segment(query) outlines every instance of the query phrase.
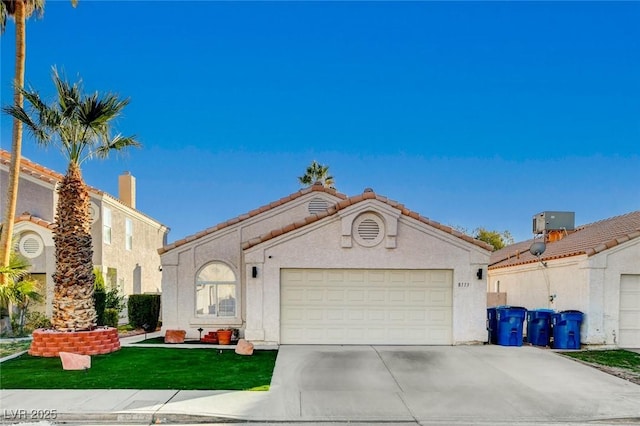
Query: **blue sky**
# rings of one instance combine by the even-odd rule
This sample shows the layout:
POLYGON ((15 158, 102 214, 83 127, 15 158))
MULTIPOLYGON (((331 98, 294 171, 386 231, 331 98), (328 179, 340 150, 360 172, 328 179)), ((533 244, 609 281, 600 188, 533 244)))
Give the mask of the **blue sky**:
MULTIPOLYGON (((171 228, 170 241, 179 239, 300 190, 297 179, 313 159, 329 166, 339 192, 355 196, 368 187, 431 219, 471 231, 477 227, 509 231, 519 240, 531 238, 531 216, 544 210, 575 210, 578 225, 640 209, 640 25, 640 2, 223 2, 97 1, 81 0, 75 9, 66 1, 48 1, 43 19, 30 19, 27 29, 27 84, 52 98, 51 67, 55 65, 71 80, 82 77, 86 89, 117 93, 132 100, 113 128, 124 134, 136 134, 144 148, 104 161, 85 162, 83 169, 86 182, 117 196, 117 175, 128 169, 137 178, 138 208, 171 228)), ((1 104, 12 102, 14 25, 11 21, 1 39, 1 104)), ((57 150, 38 148, 27 134, 22 155, 64 173, 66 164, 57 150)), ((2 148, 10 150, 11 120, 4 114, 1 119, 2 148)))

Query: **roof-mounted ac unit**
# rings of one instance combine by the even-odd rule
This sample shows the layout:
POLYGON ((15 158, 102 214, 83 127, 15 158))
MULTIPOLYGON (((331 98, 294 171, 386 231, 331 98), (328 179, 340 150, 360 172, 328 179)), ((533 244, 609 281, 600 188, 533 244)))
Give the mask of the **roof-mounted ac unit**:
POLYGON ((573 212, 545 211, 533 216, 533 234, 541 234, 547 231, 560 230, 570 231, 575 229, 575 213, 573 212))

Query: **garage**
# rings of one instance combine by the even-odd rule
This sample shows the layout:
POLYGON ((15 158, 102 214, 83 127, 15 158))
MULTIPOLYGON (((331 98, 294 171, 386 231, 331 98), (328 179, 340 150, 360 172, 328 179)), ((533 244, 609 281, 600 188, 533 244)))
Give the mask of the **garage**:
POLYGON ((401 345, 452 345, 452 304, 453 270, 344 269, 281 269, 281 332, 280 341, 284 344, 378 344, 401 345))
POLYGON ((618 346, 625 348, 640 348, 640 275, 621 275, 620 290, 619 337, 618 346))

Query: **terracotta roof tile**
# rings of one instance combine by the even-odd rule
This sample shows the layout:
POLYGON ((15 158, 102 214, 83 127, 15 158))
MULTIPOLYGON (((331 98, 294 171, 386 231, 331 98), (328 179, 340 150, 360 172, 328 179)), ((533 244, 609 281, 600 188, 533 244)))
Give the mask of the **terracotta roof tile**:
MULTIPOLYGON (((64 175, 53 170, 47 168, 29 160, 25 157, 21 157, 20 162, 20 173, 31 176, 47 183, 55 185, 57 183, 63 180, 64 175)), ((95 194, 106 196, 130 209, 132 208, 123 203, 117 198, 93 186, 87 185, 87 189, 95 194)), ((0 150, 0 164, 5 165, 9 168, 11 157, 11 152, 1 149, 0 150)), ((135 209, 132 209, 154 221, 158 221, 135 209)))
MULTIPOLYGON (((277 201, 259 207, 220 224, 216 225, 196 234, 197 238, 201 238, 233 224, 236 224, 278 207, 312 192, 322 192, 327 193, 342 199, 347 199, 346 195, 339 193, 334 189, 329 188, 325 188, 321 185, 314 185, 311 187, 304 188, 277 201)), ((158 252, 161 254, 181 246, 187 243, 186 238, 174 242, 159 249, 158 252)), ((247 241, 244 245, 248 244, 247 241)))
POLYGON ((529 247, 534 243, 534 239, 520 242, 491 253, 490 269, 505 267, 562 258, 585 254, 591 256, 607 250, 630 240, 640 237, 640 211, 635 211, 626 214, 606 219, 578 227, 574 232, 568 234, 558 241, 547 243, 545 251, 539 259, 529 252, 529 247))
MULTIPOLYGON (((423 217, 416 212, 411 211, 407 209, 402 205, 388 200, 388 198, 376 195, 372 190, 367 190, 362 194, 351 197, 338 202, 331 208, 320 214, 311 215, 303 220, 299 220, 293 223, 293 229, 291 224, 281 228, 283 234, 317 221, 322 218, 330 216, 349 206, 368 199, 375 199, 393 207, 400 206, 402 214, 434 227, 478 246, 486 250, 490 250, 491 246, 483 242, 462 234, 458 231, 423 217)), ((274 237, 273 231, 253 239, 242 245, 244 250, 269 240, 274 237)))
POLYGON ((28 213, 24 213, 19 216, 17 216, 14 222, 16 223, 25 222, 30 222, 42 227, 52 230, 56 227, 55 223, 47 221, 36 216, 34 216, 28 213))

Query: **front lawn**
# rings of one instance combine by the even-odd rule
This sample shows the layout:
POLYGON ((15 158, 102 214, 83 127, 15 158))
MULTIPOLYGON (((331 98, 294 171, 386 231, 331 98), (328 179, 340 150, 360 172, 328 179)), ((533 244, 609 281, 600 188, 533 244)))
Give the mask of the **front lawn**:
POLYGON ((576 359, 600 369, 611 374, 621 377, 632 382, 640 384, 640 354, 625 350, 588 350, 590 351, 562 352, 563 355, 576 359))
POLYGON ((33 357, 27 354, 1 363, 2 375, 0 389, 164 389, 187 390, 243 390, 254 389, 265 390, 269 387, 278 351, 255 351, 252 356, 237 355, 233 350, 123 347, 118 351, 105 355, 92 356, 90 369, 83 371, 66 371, 62 369, 60 358, 33 357))
POLYGON ((21 341, 9 342, 5 343, 5 342, 0 343, 0 358, 14 354, 23 351, 28 350, 31 344, 30 340, 26 341, 21 341))

